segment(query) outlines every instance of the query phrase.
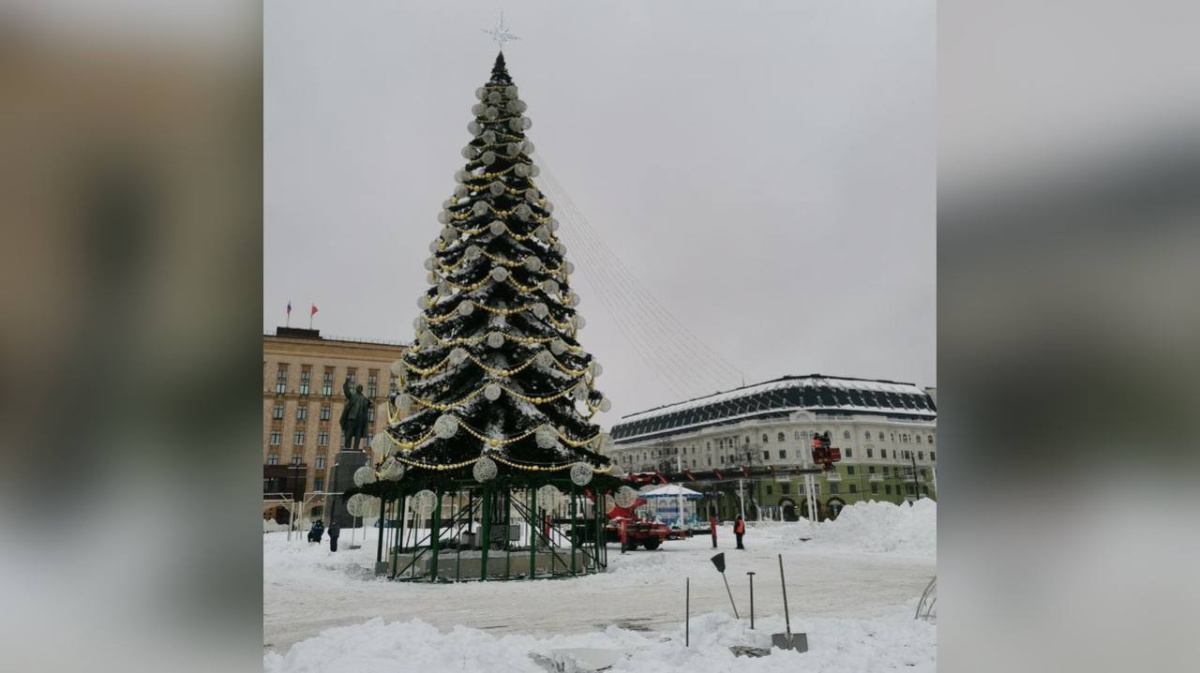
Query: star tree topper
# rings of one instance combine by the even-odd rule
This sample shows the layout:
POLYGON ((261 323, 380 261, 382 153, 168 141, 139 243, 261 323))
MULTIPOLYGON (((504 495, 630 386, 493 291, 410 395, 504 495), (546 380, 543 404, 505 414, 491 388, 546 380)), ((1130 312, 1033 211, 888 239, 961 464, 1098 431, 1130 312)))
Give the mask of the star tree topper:
POLYGON ((481 32, 491 35, 492 39, 497 43, 502 51, 504 45, 511 41, 521 39, 512 33, 504 24, 503 15, 503 10, 501 10, 500 19, 496 27, 489 29, 481 29, 481 32))

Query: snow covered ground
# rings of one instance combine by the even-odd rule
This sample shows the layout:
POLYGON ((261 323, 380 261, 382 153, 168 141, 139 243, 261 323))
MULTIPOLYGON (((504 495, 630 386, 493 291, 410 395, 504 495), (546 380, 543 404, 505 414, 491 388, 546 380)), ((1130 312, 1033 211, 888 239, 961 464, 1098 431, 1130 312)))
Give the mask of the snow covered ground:
POLYGON ((714 551, 707 536, 665 543, 657 552, 641 550, 623 555, 611 546, 608 573, 573 579, 432 585, 388 582, 372 575, 376 539, 371 529, 362 548, 348 551, 349 531, 344 531, 339 553, 276 533, 264 534, 264 662, 267 671, 542 671, 528 654, 575 647, 616 648, 629 653, 613 671, 664 671, 779 670, 779 657, 795 657, 795 666, 810 671, 935 670, 936 625, 913 619, 917 599, 936 571, 936 505, 926 500, 913 507, 868 502, 847 507, 837 521, 811 526, 806 522, 750 524, 744 552, 734 550, 730 528, 720 530, 720 551, 726 552, 728 577, 742 620, 735 620, 720 576, 709 561, 714 551), (784 631, 777 554, 783 555, 794 632, 808 632, 810 651, 804 654, 779 652, 763 659, 734 658, 728 648, 737 644, 767 646, 770 633, 784 631), (691 648, 683 648, 684 582, 691 577, 691 648), (755 571, 756 631, 748 630, 749 598, 746 571, 755 571))

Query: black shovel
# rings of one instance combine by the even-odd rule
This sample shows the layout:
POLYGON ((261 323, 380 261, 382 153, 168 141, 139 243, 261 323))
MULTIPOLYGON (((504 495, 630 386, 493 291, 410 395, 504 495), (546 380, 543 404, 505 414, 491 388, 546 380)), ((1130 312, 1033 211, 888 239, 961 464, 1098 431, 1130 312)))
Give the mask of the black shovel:
POLYGON ((785 650, 794 650, 800 652, 806 652, 808 648, 806 633, 792 634, 790 627, 790 619, 782 559, 782 555, 778 555, 785 612, 786 633, 772 634, 772 645, 777 648, 785 650))
POLYGON ((723 579, 735 614, 735 618, 740 619, 738 612, 731 593, 725 573, 725 558, 723 552, 712 557, 711 560, 714 565, 721 574, 723 579))

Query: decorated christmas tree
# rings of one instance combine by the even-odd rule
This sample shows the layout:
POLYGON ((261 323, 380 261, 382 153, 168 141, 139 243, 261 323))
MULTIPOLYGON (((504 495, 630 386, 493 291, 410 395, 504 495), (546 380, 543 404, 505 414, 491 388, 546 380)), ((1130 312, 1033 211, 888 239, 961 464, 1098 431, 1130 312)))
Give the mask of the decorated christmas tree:
POLYGON ((569 476, 578 484, 590 482, 592 473, 605 472, 609 460, 599 453, 601 431, 592 419, 611 405, 594 386, 601 367, 577 339, 585 321, 576 309, 580 301, 570 284, 573 267, 558 236, 553 204, 537 189, 538 168, 529 157, 535 149, 526 134, 532 124, 501 54, 496 59, 489 81, 475 92, 474 119, 466 126, 473 137, 461 152, 467 163, 454 177, 458 183, 437 219, 443 225, 425 264, 430 288, 416 299, 420 313, 414 321, 415 343, 393 367, 400 386, 389 399, 389 427, 372 441, 378 455, 391 456, 381 475, 404 469, 410 478, 498 480, 513 484, 569 476))

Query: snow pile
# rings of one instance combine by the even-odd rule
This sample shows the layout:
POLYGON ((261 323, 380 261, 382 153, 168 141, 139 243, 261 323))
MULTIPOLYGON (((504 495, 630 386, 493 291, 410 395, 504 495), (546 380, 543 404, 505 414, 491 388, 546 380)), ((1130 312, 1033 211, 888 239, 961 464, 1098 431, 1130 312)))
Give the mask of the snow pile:
POLYGON ((815 542, 845 547, 857 551, 888 552, 931 557, 936 556, 936 526, 937 508, 935 500, 922 499, 912 504, 898 504, 876 501, 865 501, 852 504, 842 509, 836 520, 820 523, 816 528, 815 542))
POLYGON ((684 646, 683 626, 664 633, 640 632, 610 627, 601 631, 571 635, 537 636, 518 634, 497 636, 481 630, 457 626, 443 632, 418 619, 388 623, 378 618, 353 626, 332 628, 291 648, 284 656, 269 651, 264 657, 264 673, 335 673, 476 672, 493 671, 545 673, 530 655, 552 658, 557 650, 569 648, 597 648, 617 653, 619 658, 611 673, 661 673, 672 671, 715 673, 737 669, 740 673, 792 670, 817 672, 850 671, 934 671, 936 667, 936 627, 913 618, 908 608, 874 619, 815 619, 792 615, 793 631, 807 633, 811 650, 805 653, 774 650, 770 656, 757 659, 735 657, 729 649, 732 645, 770 646, 770 633, 784 631, 782 616, 759 617, 756 630, 749 630, 748 623, 719 612, 692 616, 689 648, 684 646))

